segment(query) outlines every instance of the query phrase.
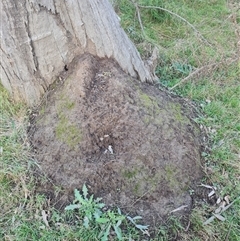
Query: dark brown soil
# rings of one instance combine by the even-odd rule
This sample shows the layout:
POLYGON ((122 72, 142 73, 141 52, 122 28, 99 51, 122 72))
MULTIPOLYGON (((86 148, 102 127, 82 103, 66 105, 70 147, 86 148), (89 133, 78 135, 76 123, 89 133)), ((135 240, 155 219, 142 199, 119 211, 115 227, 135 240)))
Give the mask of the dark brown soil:
POLYGON ((63 83, 55 87, 49 94, 34 120, 30 129, 31 140, 37 159, 42 170, 54 183, 62 188, 64 193, 72 199, 74 187, 80 190, 85 182, 91 193, 95 193, 95 197, 102 197, 108 207, 119 207, 125 212, 129 212, 133 215, 141 215, 144 219, 144 224, 154 224, 160 221, 173 210, 186 204, 183 214, 191 209, 192 201, 189 193, 192 183, 201 177, 199 129, 191 120, 191 110, 180 103, 180 99, 174 98, 150 85, 140 83, 126 75, 112 60, 101 60, 85 54, 77 60, 73 66, 69 66, 68 74, 63 83))

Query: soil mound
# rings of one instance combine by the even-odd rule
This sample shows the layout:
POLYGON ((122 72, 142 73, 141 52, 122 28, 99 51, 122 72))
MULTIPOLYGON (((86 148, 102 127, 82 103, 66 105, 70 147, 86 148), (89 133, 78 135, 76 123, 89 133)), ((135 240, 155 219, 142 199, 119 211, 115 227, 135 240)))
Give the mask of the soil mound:
POLYGON ((190 113, 189 109, 180 104, 179 99, 173 98, 151 86, 140 83, 126 75, 113 61, 95 58, 89 55, 84 55, 75 61, 75 66, 73 72, 69 66, 68 75, 62 84, 54 89, 41 107, 30 129, 32 144, 36 152, 36 157, 44 173, 57 185, 61 186, 66 194, 73 198, 73 188, 81 189, 85 182, 90 192, 95 194, 95 197, 102 197, 104 202, 110 207, 120 207, 123 211, 142 216, 145 224, 151 224, 159 221, 171 211, 181 206, 186 205, 185 211, 191 209, 191 197, 188 192, 192 183, 201 177, 199 130, 189 117, 190 113))

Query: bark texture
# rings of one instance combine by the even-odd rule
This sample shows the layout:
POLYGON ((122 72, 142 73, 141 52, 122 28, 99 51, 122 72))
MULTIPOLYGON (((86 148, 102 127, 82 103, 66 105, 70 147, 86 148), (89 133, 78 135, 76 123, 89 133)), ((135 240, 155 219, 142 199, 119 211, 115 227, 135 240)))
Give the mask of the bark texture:
POLYGON ((71 0, 2 0, 1 5, 1 40, 0 53, 2 57, 0 62, 1 80, 3 86, 9 90, 15 100, 20 101, 24 100, 30 105, 36 104, 39 100, 41 96, 60 73, 75 57, 83 53, 88 52, 101 58, 112 58, 116 60, 123 70, 132 76, 137 77, 142 81, 151 81, 152 77, 142 61, 138 52, 123 30, 120 25, 119 19, 108 0, 80 0, 82 1, 71 0))

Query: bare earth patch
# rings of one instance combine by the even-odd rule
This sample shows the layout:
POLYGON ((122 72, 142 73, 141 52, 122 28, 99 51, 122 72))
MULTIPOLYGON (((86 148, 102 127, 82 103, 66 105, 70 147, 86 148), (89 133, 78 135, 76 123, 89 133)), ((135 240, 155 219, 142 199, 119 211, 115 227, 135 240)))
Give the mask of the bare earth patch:
POLYGON ((160 221, 173 210, 183 205, 187 207, 181 212, 186 212, 191 209, 192 201, 189 191, 191 186, 201 175, 199 129, 191 120, 191 110, 180 103, 180 99, 171 97, 152 86, 140 83, 126 75, 115 63, 109 60, 95 58, 89 55, 84 55, 75 61, 74 68, 69 65, 69 70, 64 82, 51 91, 35 117, 29 132, 36 157, 42 170, 54 183, 62 188, 65 194, 72 200, 74 187, 80 190, 85 182, 91 192, 97 197, 102 197, 108 207, 120 207, 123 211, 142 216, 145 224, 154 224, 160 221))

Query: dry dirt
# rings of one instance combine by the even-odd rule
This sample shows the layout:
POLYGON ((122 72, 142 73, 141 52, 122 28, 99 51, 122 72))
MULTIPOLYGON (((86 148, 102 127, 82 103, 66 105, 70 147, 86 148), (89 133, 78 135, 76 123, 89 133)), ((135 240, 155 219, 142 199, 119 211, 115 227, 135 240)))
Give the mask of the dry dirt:
MULTIPOLYGON (((130 215, 141 215, 144 219, 144 224, 155 224, 163 219, 173 210, 185 204, 186 206, 182 213, 187 212, 191 209, 192 201, 189 191, 194 183, 202 176, 200 157, 201 146, 199 137, 200 131, 197 125, 191 120, 193 116, 191 108, 184 106, 180 98, 174 98, 152 86, 140 83, 126 75, 113 61, 95 58, 89 55, 84 55, 74 61, 59 83, 52 87, 32 122, 29 133, 34 151, 42 172, 56 185, 62 188, 62 195, 56 196, 67 204, 72 200, 74 187, 80 190, 85 182, 90 193, 94 193, 95 197, 102 197, 109 208, 117 206, 130 215), (62 198, 65 194, 68 200, 62 198)), ((51 190, 45 190, 41 187, 39 191, 47 193, 54 192, 51 190)), ((50 187, 46 184, 45 189, 50 187)))

